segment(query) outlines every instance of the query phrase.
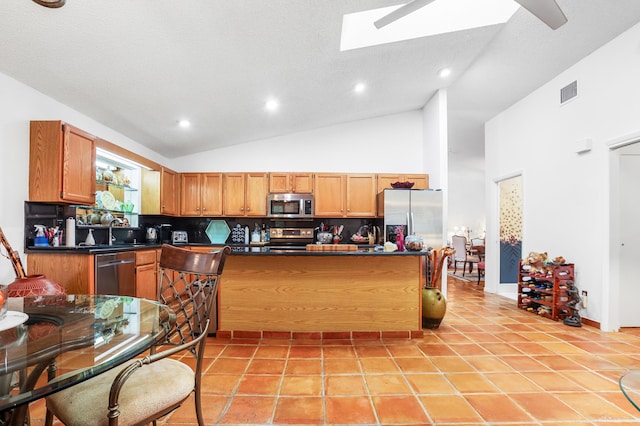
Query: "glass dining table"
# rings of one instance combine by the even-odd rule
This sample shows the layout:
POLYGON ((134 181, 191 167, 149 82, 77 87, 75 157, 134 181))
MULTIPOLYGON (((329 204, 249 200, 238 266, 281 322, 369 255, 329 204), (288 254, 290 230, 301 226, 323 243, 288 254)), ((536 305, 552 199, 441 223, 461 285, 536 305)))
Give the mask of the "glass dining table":
POLYGON ((88 379, 124 363, 141 354, 166 335, 173 327, 175 315, 171 309, 155 301, 133 297, 84 295, 57 295, 7 299, 9 310, 6 317, 0 321, 0 424, 23 424, 29 403, 88 379))
POLYGON ((632 370, 623 375, 619 380, 619 385, 623 393, 628 400, 636 409, 640 411, 640 370, 632 370))

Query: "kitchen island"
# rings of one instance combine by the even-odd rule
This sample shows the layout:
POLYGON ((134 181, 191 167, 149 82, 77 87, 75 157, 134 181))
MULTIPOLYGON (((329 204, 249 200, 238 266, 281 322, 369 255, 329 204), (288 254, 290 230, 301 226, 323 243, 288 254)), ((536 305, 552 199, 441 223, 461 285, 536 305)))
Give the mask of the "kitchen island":
POLYGON ((218 305, 218 337, 269 337, 350 338, 409 337, 422 335, 421 316, 421 289, 425 283, 426 252, 385 253, 368 249, 344 252, 314 252, 308 251, 286 252, 255 249, 236 250, 227 259, 219 290, 218 305))
MULTIPOLYGON (((421 290, 426 280, 427 252, 388 253, 361 246, 355 251, 311 251, 266 247, 232 246, 232 253, 227 259, 219 290, 217 312, 217 333, 218 337, 341 338, 409 337, 422 335, 421 314, 421 290)), ((142 254, 158 250, 160 245, 125 244, 120 246, 28 248, 28 270, 32 273, 41 273, 64 285, 68 292, 92 293, 94 278, 94 258, 96 254, 132 250, 142 254)), ((190 249, 200 251, 217 250, 220 246, 205 244, 189 244, 190 249)), ((139 288, 144 266, 140 266, 136 279, 139 288)), ((151 274, 157 268, 149 264, 151 274)), ((153 285, 153 277, 147 285, 153 285)))

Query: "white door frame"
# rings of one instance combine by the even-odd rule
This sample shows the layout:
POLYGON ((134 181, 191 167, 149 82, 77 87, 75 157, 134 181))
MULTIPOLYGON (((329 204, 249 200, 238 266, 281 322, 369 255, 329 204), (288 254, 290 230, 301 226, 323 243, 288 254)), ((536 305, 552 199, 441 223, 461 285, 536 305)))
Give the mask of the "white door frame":
POLYGON ((619 312, 621 287, 620 282, 620 250, 619 243, 621 238, 618 225, 619 215, 618 209, 620 196, 619 185, 620 165, 619 167, 620 148, 640 142, 640 130, 631 134, 616 138, 606 143, 609 150, 609 157, 608 161, 609 199, 604 213, 604 217, 608 227, 609 237, 605 243, 609 246, 605 249, 610 255, 605 259, 603 267, 603 278, 607 278, 604 282, 608 282, 608 289, 603 288, 603 311, 601 329, 605 331, 618 331, 620 327, 620 321, 619 312))

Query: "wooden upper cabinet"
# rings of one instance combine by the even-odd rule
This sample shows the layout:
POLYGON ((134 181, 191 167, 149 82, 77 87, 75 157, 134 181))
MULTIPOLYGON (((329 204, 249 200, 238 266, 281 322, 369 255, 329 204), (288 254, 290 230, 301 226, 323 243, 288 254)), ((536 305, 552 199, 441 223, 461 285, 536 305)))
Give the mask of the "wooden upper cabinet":
POLYGON ((180 199, 180 214, 183 216, 218 216, 222 215, 222 173, 182 173, 180 177, 181 184, 180 199))
POLYGON ((406 182, 404 181, 414 182, 415 184, 412 189, 429 189, 429 179, 428 174, 377 174, 377 193, 381 192, 385 189, 391 189, 391 183, 400 182, 406 182))
POLYGON ((266 202, 268 191, 268 173, 246 173, 246 198, 245 202, 246 206, 245 211, 247 216, 266 216, 267 211, 266 202))
POLYGON ((223 211, 222 190, 222 173, 202 173, 200 177, 200 186, 201 206, 202 216, 222 215, 223 211))
POLYGON ((376 174, 349 174, 346 178, 346 212, 345 216, 350 217, 375 217, 377 208, 376 197, 376 174))
POLYGON ((96 178, 95 170, 96 148, 96 140, 94 136, 61 121, 31 121, 30 126, 30 159, 29 200, 33 201, 90 205, 95 204, 96 178))
POLYGON ((272 172, 269 175, 269 193, 313 193, 313 173, 294 173, 272 172))
POLYGON ((376 217, 376 174, 348 174, 320 173, 315 175, 314 194, 315 217, 376 217))
POLYGON ((346 175, 333 173, 316 173, 314 183, 314 216, 319 217, 342 217, 345 212, 345 207, 346 175))
POLYGON ((151 214, 156 215, 160 214, 160 201, 161 173, 156 170, 148 170, 142 167, 141 172, 141 203, 140 214, 151 214))
POLYGON ((161 207, 160 210, 160 214, 173 215, 178 215, 179 211, 179 174, 169 169, 162 168, 161 172, 160 195, 161 193, 160 202, 161 207))
POLYGON ((225 173, 223 176, 223 214, 226 216, 245 216, 245 180, 244 173, 225 173))
POLYGON ((266 173, 225 173, 223 176, 223 215, 228 216, 266 216, 266 199, 268 192, 268 183, 269 175, 266 173))

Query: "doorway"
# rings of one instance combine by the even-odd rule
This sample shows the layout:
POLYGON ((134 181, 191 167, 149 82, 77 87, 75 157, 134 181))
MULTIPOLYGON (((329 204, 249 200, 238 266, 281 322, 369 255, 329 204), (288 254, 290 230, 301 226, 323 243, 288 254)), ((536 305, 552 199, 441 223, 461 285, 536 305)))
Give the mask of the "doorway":
POLYGON ((637 194, 638 189, 637 185, 640 180, 640 142, 619 149, 619 201, 618 205, 619 231, 619 305, 619 327, 640 327, 640 317, 637 312, 640 295, 640 283, 637 278, 637 262, 640 257, 640 226, 637 221, 640 216, 640 198, 632 194, 637 194))

